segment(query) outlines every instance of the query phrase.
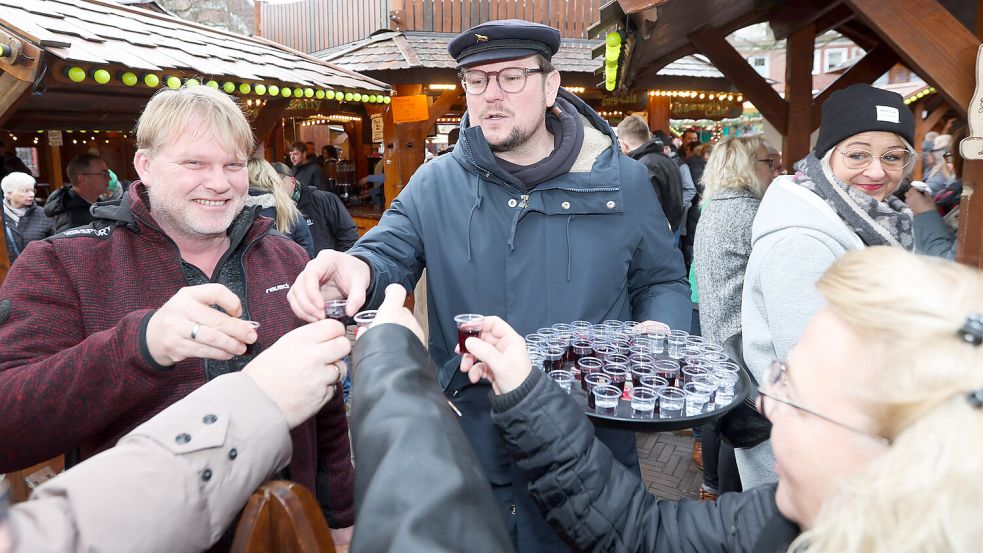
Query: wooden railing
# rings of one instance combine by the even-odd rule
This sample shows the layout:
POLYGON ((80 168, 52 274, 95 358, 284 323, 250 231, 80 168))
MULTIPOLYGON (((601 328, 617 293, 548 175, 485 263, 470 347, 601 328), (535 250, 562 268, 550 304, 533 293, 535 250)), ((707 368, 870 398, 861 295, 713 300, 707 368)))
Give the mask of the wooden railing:
POLYGON ((300 2, 281 4, 260 3, 259 26, 261 36, 304 52, 315 52, 368 37, 373 32, 380 29, 443 33, 458 33, 483 22, 499 19, 520 19, 549 25, 559 29, 565 38, 585 38, 587 28, 597 21, 602 0, 304 0, 300 2))

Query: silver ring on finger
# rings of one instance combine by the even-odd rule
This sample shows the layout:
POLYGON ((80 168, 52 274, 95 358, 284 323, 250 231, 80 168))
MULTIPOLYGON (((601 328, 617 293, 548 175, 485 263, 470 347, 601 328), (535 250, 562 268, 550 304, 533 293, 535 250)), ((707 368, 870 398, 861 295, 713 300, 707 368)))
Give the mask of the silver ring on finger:
POLYGON ((197 323, 195 323, 192 328, 190 336, 192 340, 197 340, 197 336, 201 329, 201 325, 197 323))

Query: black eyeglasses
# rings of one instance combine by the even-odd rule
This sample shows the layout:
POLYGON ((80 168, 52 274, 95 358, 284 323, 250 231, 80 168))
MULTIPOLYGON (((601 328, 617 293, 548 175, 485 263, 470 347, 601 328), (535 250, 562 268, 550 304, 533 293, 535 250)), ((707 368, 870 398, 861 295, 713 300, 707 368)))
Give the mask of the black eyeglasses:
POLYGON ((107 178, 107 179, 111 178, 111 175, 110 171, 106 170, 107 171, 95 172, 88 172, 78 173, 79 175, 100 176, 107 178))
POLYGON ((947 162, 951 162, 953 159, 953 154, 950 152, 948 152, 943 155, 943 159, 947 162))
MULTIPOLYGON (((758 400, 759 410, 764 417, 770 418, 766 412, 765 407, 766 402, 762 398, 768 398, 814 416, 841 427, 877 440, 886 445, 891 445, 891 440, 887 438, 849 424, 838 421, 784 397, 766 390, 764 386, 758 386, 758 393, 762 396, 758 400)), ((784 390, 786 383, 787 366, 781 361, 774 360, 765 374, 765 382, 769 388, 779 387, 784 390)))
POLYGON ((479 70, 467 70, 460 73, 462 86, 467 94, 482 94, 486 89, 491 76, 494 75, 500 89, 504 92, 512 94, 520 92, 524 89, 528 74, 543 73, 543 69, 535 68, 504 68, 499 71, 487 72, 479 70))

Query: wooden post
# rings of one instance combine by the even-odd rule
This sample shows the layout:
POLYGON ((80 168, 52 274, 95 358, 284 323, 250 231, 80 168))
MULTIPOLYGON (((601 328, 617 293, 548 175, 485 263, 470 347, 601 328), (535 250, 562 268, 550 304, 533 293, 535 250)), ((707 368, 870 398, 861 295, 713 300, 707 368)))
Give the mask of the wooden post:
MULTIPOLYGON (((384 155, 385 177, 385 192, 387 208, 407 183, 414 170, 424 161, 424 152, 422 144, 422 137, 417 137, 419 125, 413 123, 395 124, 391 107, 385 112, 384 121, 384 137, 385 151, 384 155)), ((418 94, 422 93, 422 84, 405 84, 395 86, 395 93, 400 96, 418 94)))
POLYGON ((50 146, 51 175, 49 192, 52 192, 63 185, 63 180, 61 154, 61 146, 50 146))
POLYGON ((671 109, 671 101, 669 96, 648 96, 648 125, 651 131, 661 130, 667 133, 669 132, 669 125, 671 109))
MULTIPOLYGON (((974 198, 974 189, 977 184, 983 185, 983 160, 964 160, 962 167, 963 193, 961 197, 956 260, 974 267, 983 268, 983 200, 974 198)), ((975 25, 976 39, 983 39, 983 1, 978 0, 975 25)), ((967 63, 962 69, 966 74, 979 79, 975 69, 975 63, 967 63)), ((968 108, 970 99, 961 107, 968 108)))
POLYGON ((787 119, 788 123, 784 136, 782 152, 783 159, 793 162, 802 159, 808 154, 812 129, 812 69, 815 32, 815 23, 811 23, 792 33, 787 42, 786 69, 786 84, 785 101, 788 111, 787 119))

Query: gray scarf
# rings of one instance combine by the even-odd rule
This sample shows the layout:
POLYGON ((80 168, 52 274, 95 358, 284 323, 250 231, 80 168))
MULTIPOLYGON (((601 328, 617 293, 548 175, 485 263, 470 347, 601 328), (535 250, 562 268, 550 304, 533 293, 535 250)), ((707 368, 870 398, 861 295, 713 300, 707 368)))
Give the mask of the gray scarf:
POLYGON ((6 198, 3 201, 3 207, 6 217, 12 221, 14 226, 17 226, 21 217, 25 214, 28 208, 13 208, 8 202, 6 198))
POLYGON ((915 246, 912 227, 912 212, 904 202, 892 195, 883 201, 878 201, 838 179, 825 169, 822 161, 811 152, 808 156, 796 163, 793 167, 798 171, 792 179, 799 185, 811 191, 827 203, 848 227, 852 229, 867 246, 884 245, 899 247, 912 251, 915 246))

